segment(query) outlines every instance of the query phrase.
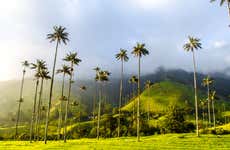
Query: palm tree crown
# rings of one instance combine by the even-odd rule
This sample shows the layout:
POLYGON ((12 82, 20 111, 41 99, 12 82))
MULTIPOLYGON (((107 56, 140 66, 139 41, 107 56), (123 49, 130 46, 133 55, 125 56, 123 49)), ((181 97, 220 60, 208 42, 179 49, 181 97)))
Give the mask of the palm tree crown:
POLYGON ((193 51, 198 49, 202 49, 202 44, 200 43, 200 39, 189 36, 188 39, 188 43, 187 43, 183 46, 184 50, 189 51, 193 51))
POLYGON ((115 55, 116 59, 119 60, 126 61, 126 63, 129 59, 129 57, 127 55, 127 50, 122 49, 121 48, 119 53, 115 55))
POLYGON ((56 74, 62 73, 70 75, 71 74, 71 70, 69 66, 65 65, 62 65, 62 68, 58 69, 56 73, 58 73, 56 74))
POLYGON ((129 83, 137 83, 138 82, 138 78, 135 76, 133 76, 129 79, 129 83))
MULTIPOLYGON (((230 0, 220 0, 220 5, 222 6, 225 2, 230 3, 230 0)), ((215 0, 211 0, 211 2, 217 1, 215 0)))
POLYGON ((145 48, 145 44, 137 43, 137 44, 133 49, 132 54, 134 54, 134 56, 139 57, 137 56, 142 57, 143 54, 144 56, 149 54, 149 51, 145 48))
POLYGON ((101 71, 103 70, 99 71, 96 75, 95 80, 97 81, 104 82, 109 81, 109 78, 107 77, 109 77, 111 73, 107 71, 101 71))
POLYGON ((29 62, 26 60, 22 62, 22 66, 25 68, 30 66, 29 62))
POLYGON ((36 63, 31 63, 31 69, 36 69, 36 73, 38 73, 42 71, 42 70, 46 70, 47 68, 46 62, 43 60, 41 60, 37 59, 36 63))
POLYGON ((211 76, 207 76, 207 77, 203 79, 203 86, 207 86, 213 83, 214 80, 211 78, 209 77, 211 76))
POLYGON ((69 41, 68 36, 69 35, 66 31, 65 33, 66 28, 61 26, 54 26, 53 28, 54 32, 50 34, 47 34, 47 39, 48 39, 51 41, 49 42, 58 41, 56 42, 60 44, 62 42, 65 44, 67 44, 67 41, 69 41))
POLYGON ((153 83, 149 80, 147 80, 145 84, 146 88, 150 88, 150 87, 153 83))
MULTIPOLYGON (((69 52, 71 53, 67 54, 67 56, 62 60, 69 62, 70 62, 75 65, 79 65, 79 64, 81 61, 81 59, 77 58, 77 53, 76 52, 74 53, 69 52)), ((72 67, 71 69, 73 69, 72 67)))

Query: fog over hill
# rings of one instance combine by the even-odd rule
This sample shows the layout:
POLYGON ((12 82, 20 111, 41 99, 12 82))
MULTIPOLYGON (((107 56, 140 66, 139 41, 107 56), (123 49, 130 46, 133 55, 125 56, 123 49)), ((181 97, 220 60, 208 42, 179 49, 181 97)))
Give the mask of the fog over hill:
MULTIPOLYGON (((20 80, 13 80, 9 81, 0 82, 0 118, 6 118, 15 114, 17 107, 17 102, 19 95, 20 80)), ((155 83, 160 81, 169 80, 185 84, 186 85, 193 86, 193 73, 178 69, 171 70, 167 70, 163 68, 158 68, 155 73, 145 75, 141 77, 141 86, 143 90, 145 80, 150 80, 155 83)), ((81 80, 77 79, 73 85, 72 94, 72 100, 81 100, 83 104, 87 107, 88 112, 92 111, 93 100, 96 96, 96 84, 94 80, 81 80), (87 86, 87 91, 81 93, 79 87, 83 85, 87 86)), ((221 73, 215 72, 217 73, 209 73, 215 80, 213 87, 217 92, 217 94, 223 97, 227 98, 230 94, 230 77, 225 73, 221 73)), ((107 103, 111 103, 113 107, 116 107, 118 103, 119 93, 119 78, 111 78, 109 82, 103 87, 103 94, 107 103)), ((24 102, 22 105, 22 111, 25 113, 30 112, 33 104, 33 100, 35 88, 35 81, 32 79, 26 79, 25 81, 23 97, 24 97, 24 102)), ((57 102, 58 97, 60 96, 61 84, 60 80, 56 79, 54 86, 54 90, 53 105, 57 102)), ((128 96, 131 90, 131 86, 128 81, 131 76, 126 75, 124 79, 124 95, 126 98, 123 103, 128 100, 128 96)), ((44 105, 46 105, 49 93, 49 87, 50 85, 48 81, 46 81, 44 87, 44 92, 42 100, 44 105)), ((206 89, 201 85, 202 79, 207 75, 198 72, 198 90, 204 90, 206 89)), ((67 85, 65 91, 67 93, 67 85)), ((66 81, 66 85, 68 84, 66 81)))

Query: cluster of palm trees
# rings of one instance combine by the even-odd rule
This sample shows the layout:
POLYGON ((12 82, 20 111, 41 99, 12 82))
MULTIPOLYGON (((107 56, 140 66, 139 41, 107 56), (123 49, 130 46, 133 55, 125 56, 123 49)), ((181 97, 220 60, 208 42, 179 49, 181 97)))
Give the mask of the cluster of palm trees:
MULTIPOLYGON (((142 56, 144 56, 149 55, 149 51, 146 49, 145 44, 141 43, 137 43, 137 45, 133 47, 133 49, 131 53, 132 54, 136 57, 138 58, 138 75, 137 79, 130 79, 131 83, 134 83, 136 80, 137 82, 138 99, 137 102, 137 141, 140 141, 140 91, 140 85, 141 61, 142 56)), ((129 58, 127 55, 127 50, 122 49, 121 48, 119 53, 115 55, 116 59, 121 61, 121 76, 120 89, 119 106, 119 110, 118 127, 118 138, 120 135, 120 124, 121 106, 123 94, 122 92, 123 82, 123 75, 124 69, 123 71, 124 66, 124 62, 126 62, 130 59, 129 58)))
MULTIPOLYGON (((63 43, 66 45, 69 40, 68 38, 69 34, 66 32, 66 28, 61 26, 54 26, 53 28, 54 32, 47 35, 47 39, 51 42, 56 42, 56 46, 54 55, 54 59, 51 78, 49 75, 45 61, 41 60, 37 60, 37 62, 33 64, 29 64, 28 61, 23 62, 23 73, 18 104, 18 110, 17 112, 15 138, 17 138, 18 134, 18 125, 20 117, 21 105, 23 101, 23 88, 25 75, 27 67, 31 66, 31 69, 35 70, 35 80, 36 78, 34 101, 33 110, 31 122, 30 133, 30 141, 32 141, 33 134, 36 141, 37 140, 40 126, 41 112, 45 108, 42 104, 42 100, 43 84, 44 80, 51 79, 49 97, 48 101, 48 105, 46 109, 45 133, 44 140, 47 144, 47 137, 50 118, 50 114, 51 104, 53 96, 53 88, 55 73, 63 74, 60 101, 59 108, 58 135, 59 135, 58 139, 60 139, 62 124, 64 124, 64 140, 66 142, 67 125, 68 113, 71 97, 71 91, 73 82, 74 70, 74 66, 79 64, 82 61, 77 57, 77 53, 69 53, 63 60, 69 63, 69 66, 63 64, 62 68, 56 71, 56 64, 59 45, 63 43), (65 78, 67 74, 69 77, 69 84, 67 96, 64 95, 65 83, 65 78), (63 107, 63 102, 65 102, 65 110, 64 123, 63 123, 63 107), (39 89, 38 102, 37 99, 37 93, 39 89)), ((138 58, 138 76, 133 76, 129 81, 133 88, 137 83, 137 97, 138 95, 137 104, 137 140, 140 141, 140 82, 141 64, 141 60, 142 56, 148 55, 149 51, 145 48, 145 44, 138 43, 134 47, 131 53, 138 58)), ((200 39, 189 36, 188 41, 184 46, 183 49, 189 52, 191 51, 193 55, 194 79, 195 108, 196 120, 196 126, 197 136, 199 136, 198 115, 198 103, 197 88, 196 69, 195 50, 202 49, 202 44, 200 43, 200 39)), ((110 72, 101 69, 99 67, 95 68, 96 74, 95 80, 98 85, 99 90, 98 114, 97 137, 99 140, 100 132, 100 121, 101 105, 102 89, 104 84, 109 80, 110 72)), ((127 55, 127 50, 120 49, 120 53, 116 54, 116 59, 121 61, 121 78, 120 85, 119 108, 118 131, 118 138, 120 135, 120 130, 121 108, 122 101, 123 95, 123 86, 124 62, 126 62, 130 59, 127 55)), ((209 86, 212 82, 212 81, 206 78, 204 81, 204 85, 207 86, 208 92, 208 112, 209 124, 210 122, 210 100, 212 100, 213 114, 214 126, 215 128, 215 116, 214 107, 215 91, 210 93, 209 86)), ((229 14, 230 16, 230 0, 220 0, 220 5, 223 5, 226 1, 228 8, 229 14)), ((146 88, 149 90, 152 83, 149 80, 146 84, 146 88)), ((148 121, 149 119, 150 106, 148 103, 148 121)), ((134 116, 135 109, 133 106, 133 118, 134 116)), ((212 2, 217 0, 211 0, 212 2)))

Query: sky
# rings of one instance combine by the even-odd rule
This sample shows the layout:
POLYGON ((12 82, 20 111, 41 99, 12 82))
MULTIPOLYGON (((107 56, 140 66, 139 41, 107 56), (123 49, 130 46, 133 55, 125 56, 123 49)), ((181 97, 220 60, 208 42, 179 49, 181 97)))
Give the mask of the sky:
MULTIPOLYGON (((21 62, 25 60, 33 62, 37 59, 44 59, 48 64, 50 69, 53 63, 55 43, 50 43, 46 38, 47 33, 52 33, 54 25, 60 25, 66 27, 70 40, 67 45, 61 45, 58 54, 58 69, 63 63, 62 58, 69 52, 77 52, 82 61, 76 68, 75 78, 89 79, 94 77, 94 71, 91 69, 97 66, 110 71, 115 76, 119 75, 120 71, 120 62, 115 59, 115 54, 118 53, 120 48, 127 49, 130 58, 129 62, 125 63, 125 74, 137 74, 137 59, 131 55, 132 48, 135 46, 136 42, 144 42, 151 55, 146 56, 142 58, 142 74, 152 73, 160 66, 171 69, 180 68, 188 71, 192 71, 192 55, 183 50, 183 44, 187 41, 187 37, 190 35, 201 39, 203 49, 195 52, 199 71, 204 72, 222 71, 228 69, 230 65, 230 45, 229 41, 230 37, 230 29, 228 26, 230 22, 226 7, 220 7, 218 3, 209 3, 209 0, 192 0, 194 1, 181 0, 79 0, 0 0, 0 22, 1 26, 0 31, 0 80, 8 80, 21 78, 22 71, 21 62)), ((28 70, 27 77, 31 77, 33 72, 28 70)))

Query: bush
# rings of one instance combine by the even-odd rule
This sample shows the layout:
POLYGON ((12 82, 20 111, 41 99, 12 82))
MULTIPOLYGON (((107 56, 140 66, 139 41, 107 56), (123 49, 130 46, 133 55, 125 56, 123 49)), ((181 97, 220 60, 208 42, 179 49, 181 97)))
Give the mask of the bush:
POLYGON ((176 108, 177 107, 170 107, 170 108, 164 119, 164 120, 161 121, 161 133, 165 134, 166 133, 187 133, 193 131, 195 128, 194 124, 189 122, 186 122, 184 118, 185 113, 184 110, 176 108))

